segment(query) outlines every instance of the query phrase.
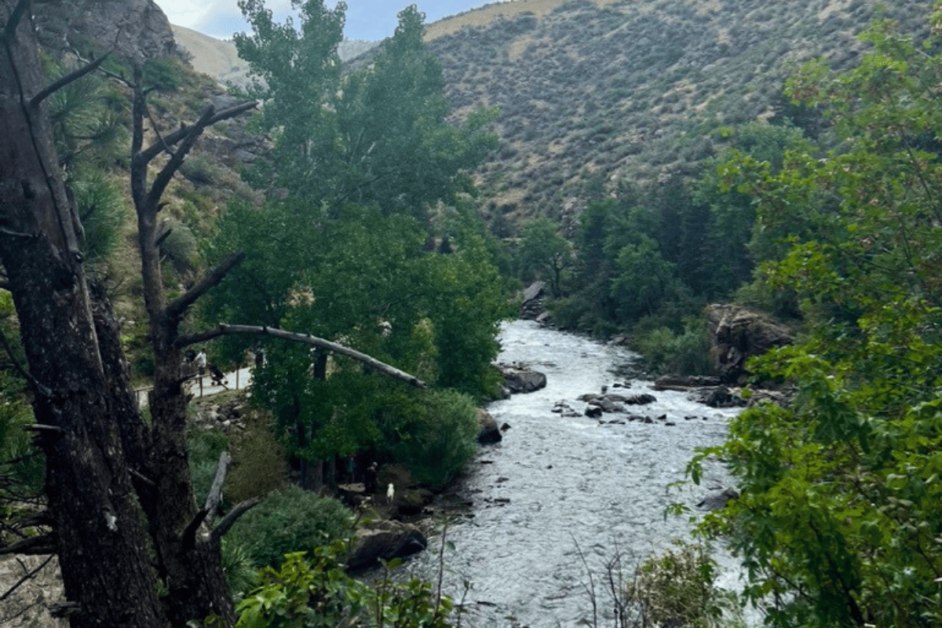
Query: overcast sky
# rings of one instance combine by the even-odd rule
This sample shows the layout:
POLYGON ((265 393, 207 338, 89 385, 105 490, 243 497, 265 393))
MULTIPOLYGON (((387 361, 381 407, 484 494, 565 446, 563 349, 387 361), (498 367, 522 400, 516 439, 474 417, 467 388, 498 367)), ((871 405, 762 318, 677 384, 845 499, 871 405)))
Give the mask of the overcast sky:
MULTIPOLYGON (((347 0, 345 36, 349 39, 375 41, 392 35, 398 22, 397 17, 398 12, 414 2, 426 15, 426 23, 431 23, 445 17, 493 2, 493 0, 347 0)), ((155 0, 173 24, 186 27, 220 39, 230 39, 233 33, 248 30, 235 0, 155 0)), ((267 5, 277 17, 283 18, 290 7, 290 0, 267 0, 267 5)), ((326 5, 332 8, 336 4, 335 0, 327 0, 326 5)))

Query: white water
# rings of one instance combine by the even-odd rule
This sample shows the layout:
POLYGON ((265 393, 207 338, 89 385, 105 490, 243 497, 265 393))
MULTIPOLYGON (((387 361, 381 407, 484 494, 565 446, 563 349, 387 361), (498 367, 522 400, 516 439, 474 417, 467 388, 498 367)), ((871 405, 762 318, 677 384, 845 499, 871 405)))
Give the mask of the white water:
MULTIPOLYGON (((445 591, 459 603, 465 580, 472 584, 464 603, 469 612, 461 624, 475 628, 521 626, 531 627, 589 625, 592 621, 591 601, 586 591, 589 581, 583 557, 593 571, 600 608, 599 625, 610 625, 611 603, 600 582, 605 563, 621 550, 629 570, 653 551, 665 548, 673 538, 690 538, 687 517, 665 517, 665 507, 679 501, 696 512, 695 504, 713 489, 730 483, 725 468, 719 463, 706 464, 703 482, 669 490, 667 485, 684 480, 684 469, 698 447, 720 444, 726 435, 726 421, 736 410, 718 410, 688 401, 684 392, 652 392, 648 383, 635 381, 626 390, 611 387, 620 380, 613 371, 634 358, 630 351, 540 327, 529 321, 516 321, 503 327, 501 362, 522 362, 547 375, 547 388, 491 404, 488 409, 499 424, 510 424, 502 443, 483 448, 460 492, 474 502, 469 514, 452 523, 446 535, 456 548, 445 553, 445 591), (611 392, 627 394, 650 393, 658 397, 655 404, 627 407, 631 413, 654 417, 667 414, 667 421, 599 425, 599 421, 584 416, 565 418, 551 412, 555 403, 562 400, 581 413, 586 406, 576 398, 583 393, 598 392, 606 384, 611 392)), ((440 539, 433 539, 430 549, 412 566, 419 576, 435 581, 440 539)), ((723 586, 735 586, 734 564, 722 557, 723 586)), ((604 414, 604 421, 628 418, 626 414, 604 414)))

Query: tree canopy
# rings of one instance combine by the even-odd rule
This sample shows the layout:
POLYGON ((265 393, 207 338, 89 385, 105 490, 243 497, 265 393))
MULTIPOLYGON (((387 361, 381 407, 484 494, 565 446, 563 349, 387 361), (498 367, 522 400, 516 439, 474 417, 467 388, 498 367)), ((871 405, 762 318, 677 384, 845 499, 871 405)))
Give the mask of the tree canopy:
MULTIPOLYGON (((249 181, 268 197, 262 208, 233 202, 221 220, 209 255, 245 249, 248 258, 211 299, 202 313, 207 320, 235 321, 253 318, 283 328, 339 340, 419 376, 437 387, 452 388, 480 398, 495 384, 490 362, 496 355, 496 324, 506 311, 501 285, 468 193, 473 191, 465 174, 495 145, 495 137, 483 128, 493 114, 479 110, 460 125, 448 122, 441 67, 422 42, 424 16, 413 5, 401 11, 399 27, 368 66, 342 75, 336 54, 343 23, 343 2, 330 11, 319 1, 295 2, 300 22, 272 23, 270 11, 260 2, 239 3, 254 32, 236 37, 236 44, 259 80, 255 92, 266 104, 255 123, 273 135, 274 149, 248 173, 249 181), (435 242, 447 238, 449 252, 435 252, 435 242)), ((293 453, 312 462, 384 446, 401 438, 399 418, 413 402, 394 386, 363 373, 363 368, 294 347, 269 347, 266 364, 256 379, 260 401, 275 410, 283 430, 291 435, 293 453)), ((228 349, 235 358, 247 347, 244 342, 231 341, 228 349)))
POLYGON ((933 15, 934 36, 923 44, 896 32, 891 22, 877 22, 864 36, 872 48, 855 70, 834 74, 822 62, 811 63, 789 81, 788 94, 805 105, 823 109, 828 124, 821 134, 821 149, 806 146, 778 153, 779 169, 770 161, 742 155, 724 169, 727 184, 758 198, 756 235, 768 255, 758 270, 761 280, 795 295, 807 334, 800 344, 774 351, 752 366, 762 374, 795 382, 797 399, 786 408, 761 403, 733 421, 729 443, 714 452, 730 460, 741 485, 743 495, 721 514, 711 515, 703 529, 708 533, 729 535, 749 572, 748 597, 771 606, 767 621, 773 626, 837 626, 858 625, 935 626, 942 620, 939 579, 942 574, 942 489, 940 485, 942 430, 942 350, 939 342, 940 284, 939 196, 942 180, 938 138, 942 128, 937 87, 942 79, 938 34, 942 13, 933 15))

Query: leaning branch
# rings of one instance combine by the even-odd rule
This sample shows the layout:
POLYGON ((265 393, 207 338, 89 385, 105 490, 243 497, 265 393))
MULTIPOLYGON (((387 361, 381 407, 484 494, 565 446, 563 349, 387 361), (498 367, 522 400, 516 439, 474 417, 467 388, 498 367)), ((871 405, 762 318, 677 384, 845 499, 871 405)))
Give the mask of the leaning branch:
MULTIPOLYGON (((159 141, 138 153, 134 158, 146 164, 150 162, 169 147, 177 144, 185 139, 193 126, 185 125, 165 136, 159 141)), ((213 125, 221 121, 232 118, 257 107, 257 101, 250 101, 220 111, 211 116, 203 128, 213 125)))
POLYGON ((180 337, 176 343, 179 348, 201 343, 221 336, 237 334, 266 335, 285 340, 303 343, 349 357, 366 365, 386 375, 423 389, 427 385, 414 376, 365 354, 340 344, 310 335, 295 333, 269 327, 220 324, 218 328, 214 330, 180 337))
POLYGON ((263 500, 261 497, 255 497, 239 503, 222 519, 217 527, 211 532, 211 539, 213 543, 218 543, 240 517, 263 500))
POLYGON ((165 317, 172 320, 178 320, 184 315, 185 311, 207 292, 220 283, 230 271, 244 260, 245 252, 239 252, 230 255, 220 264, 211 271, 203 280, 167 306, 164 313, 165 317))
POLYGON ((108 53, 89 63, 56 81, 42 90, 30 99, 30 106, 35 108, 43 101, 51 95, 94 71, 102 64, 110 53, 108 53))
POLYGON ((41 535, 28 538, 0 548, 0 555, 16 554, 37 555, 44 555, 56 552, 54 538, 50 535, 41 535))
POLYGON ((20 0, 12 12, 3 30, 3 38, 4 42, 12 42, 15 37, 15 31, 27 9, 29 5, 29 0, 20 0))

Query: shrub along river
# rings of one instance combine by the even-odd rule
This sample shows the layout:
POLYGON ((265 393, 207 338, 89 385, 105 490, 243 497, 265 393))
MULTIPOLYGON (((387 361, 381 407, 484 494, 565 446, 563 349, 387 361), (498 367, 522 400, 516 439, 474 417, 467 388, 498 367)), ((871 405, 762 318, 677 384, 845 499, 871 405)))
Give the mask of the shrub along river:
MULTIPOLYGON (((599 625, 611 625, 612 602, 602 583, 606 563, 621 552, 627 572, 651 553, 669 547, 672 538, 690 539, 691 526, 686 517, 665 516, 665 507, 679 501, 695 511, 700 499, 729 484, 729 475, 719 462, 706 463, 700 487, 687 482, 677 489, 668 486, 685 478, 685 468, 697 448, 721 443, 726 433, 726 422, 737 410, 718 410, 689 401, 684 392, 652 392, 649 382, 629 381, 619 375, 637 356, 622 347, 609 346, 578 336, 545 329, 530 321, 515 321, 503 327, 501 363, 523 363, 547 375, 547 388, 492 403, 488 409, 499 424, 509 424, 502 443, 483 447, 458 493, 473 504, 448 525, 447 538, 455 546, 444 551, 444 591, 467 608, 464 626, 527 626, 534 628, 593 624, 587 565, 592 570, 599 608, 599 625), (626 406, 629 413, 653 418, 653 422, 629 421, 627 413, 608 413, 596 420, 583 415, 586 404, 576 399, 584 393, 599 393, 603 385, 622 395, 653 393, 657 401, 644 406, 626 406), (572 416, 551 412, 558 401, 567 403, 578 415, 572 416), (471 586, 465 595, 464 582, 471 586)), ((415 574, 436 582, 440 536, 411 564, 415 574)), ((720 586, 735 587, 737 578, 733 560, 720 555, 720 586)))

